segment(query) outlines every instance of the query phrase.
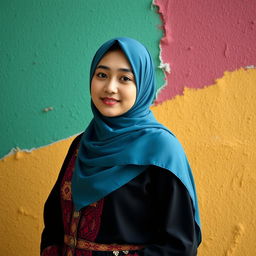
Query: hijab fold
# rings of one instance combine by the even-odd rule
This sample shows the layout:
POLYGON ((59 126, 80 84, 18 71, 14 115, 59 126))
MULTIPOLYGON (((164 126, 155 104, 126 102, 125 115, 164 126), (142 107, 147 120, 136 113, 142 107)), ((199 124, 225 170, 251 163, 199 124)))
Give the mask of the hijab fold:
MULTIPOLYGON (((137 95, 135 103, 131 109, 123 115, 115 117, 107 117, 102 115, 91 102, 92 111, 94 116, 89 125, 82 136, 74 173, 72 179, 72 192, 73 200, 76 210, 78 210, 104 197, 127 183, 140 174, 150 165, 154 165, 168 170, 178 177, 187 189, 191 197, 193 204, 196 224, 200 227, 199 211, 194 181, 190 167, 182 146, 172 132, 157 121, 149 108, 152 103, 155 93, 155 81, 154 66, 150 55, 145 47, 140 43, 134 39, 121 37, 113 39, 108 41, 101 46, 96 53, 91 64, 90 77, 91 82, 97 65, 104 55, 113 44, 117 43, 128 59, 132 68, 135 78, 137 90, 137 95)), ((201 235, 199 231, 199 242, 201 239, 201 235)))

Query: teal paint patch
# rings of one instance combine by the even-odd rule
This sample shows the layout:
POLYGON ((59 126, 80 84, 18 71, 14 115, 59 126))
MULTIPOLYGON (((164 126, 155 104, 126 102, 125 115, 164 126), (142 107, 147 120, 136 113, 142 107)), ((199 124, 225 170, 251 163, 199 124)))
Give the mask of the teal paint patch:
MULTIPOLYGON (((1 117, 1 137, 0 158, 4 156, 13 148, 18 147, 24 149, 36 148, 68 137, 83 131, 91 119, 89 88, 89 68, 92 57, 99 46, 108 39, 119 36, 127 36, 135 38, 147 46, 152 55, 156 65, 159 66, 159 42, 163 32, 158 28, 161 23, 159 16, 152 8, 150 0, 105 0, 55 1, 49 0, 37 1, 33 0, 21 1, 17 0, 9 1, 5 0, 0 3, 1 24, 0 33, 1 38, 0 47, 1 54, 0 69, 1 92, 0 97, 1 107, 0 111, 1 117)), ((158 89, 164 82, 164 76, 161 70, 157 69, 157 79, 158 89)))

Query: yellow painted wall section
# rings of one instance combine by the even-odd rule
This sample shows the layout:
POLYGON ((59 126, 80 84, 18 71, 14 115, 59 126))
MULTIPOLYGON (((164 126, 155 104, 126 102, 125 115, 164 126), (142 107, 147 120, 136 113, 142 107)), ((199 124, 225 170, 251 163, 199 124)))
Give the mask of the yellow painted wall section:
POLYGON ((200 207, 203 235, 203 242, 199 251, 199 256, 254 256, 256 252, 255 232, 256 228, 256 208, 255 204, 256 192, 256 113, 256 69, 245 70, 241 69, 234 72, 225 72, 224 77, 218 80, 215 85, 199 89, 185 89, 184 94, 153 108, 154 113, 158 119, 175 133, 183 145, 190 161, 196 181, 200 207))
POLYGON ((67 139, 39 149, 35 150, 30 153, 20 151, 15 154, 5 158, 0 161, 0 173, 1 181, 0 192, 1 196, 0 205, 0 256, 28 256, 39 255, 40 238, 43 226, 43 205, 52 187, 56 180, 64 158, 72 139, 67 139))
MULTIPOLYGON (((256 225, 256 208, 254 202, 256 195, 256 175, 255 171, 256 161, 256 119, 255 115, 256 103, 256 69, 245 70, 241 69, 233 72, 226 72, 223 78, 219 79, 216 84, 202 89, 185 89, 184 94, 152 108, 158 120, 171 129, 177 136, 182 143, 186 151, 192 167, 197 185, 203 230, 203 242, 199 250, 199 256, 214 256, 218 255, 233 256, 254 256, 256 251, 255 235, 256 225)), ((0 209, 0 255, 16 256, 39 255, 40 236, 43 226, 43 205, 56 179, 62 163, 72 138, 35 150, 31 153, 19 152, 0 161, 1 192, 0 209)))

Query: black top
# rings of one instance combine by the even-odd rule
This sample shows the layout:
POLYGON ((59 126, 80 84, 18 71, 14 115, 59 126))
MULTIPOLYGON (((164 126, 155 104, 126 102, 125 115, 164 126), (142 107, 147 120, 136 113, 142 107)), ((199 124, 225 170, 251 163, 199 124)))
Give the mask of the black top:
MULTIPOLYGON (((104 203, 99 231, 95 241, 96 243, 142 244, 147 246, 137 253, 142 256, 195 256, 200 241, 197 241, 197 235, 199 231, 195 222, 192 201, 188 192, 185 187, 178 178, 169 171, 155 166, 149 166, 144 172, 120 188, 111 193, 104 198, 104 203)), ((60 190, 61 182, 71 158, 76 149, 81 137, 81 135, 75 139, 70 148, 59 175, 58 179, 45 204, 44 213, 45 228, 42 234, 41 251, 45 248, 51 245, 63 245, 63 240, 64 234, 60 201, 60 190)), ((107 252, 93 252, 93 255, 114 255, 107 252)))

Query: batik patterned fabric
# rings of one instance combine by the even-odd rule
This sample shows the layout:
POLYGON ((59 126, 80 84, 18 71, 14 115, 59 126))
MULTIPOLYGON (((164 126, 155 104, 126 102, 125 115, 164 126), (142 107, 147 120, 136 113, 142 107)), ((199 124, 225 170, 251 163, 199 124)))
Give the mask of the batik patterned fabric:
MULTIPOLYGON (((134 254, 129 253, 129 250, 123 250, 122 252, 122 247, 118 248, 118 245, 112 245, 93 243, 97 237, 100 228, 102 211, 103 211, 104 199, 102 199, 86 207, 79 211, 75 210, 72 200, 71 181, 74 169, 75 162, 77 155, 77 149, 71 159, 64 176, 62 180, 60 192, 61 196, 62 218, 63 218, 64 230, 65 235, 64 238, 64 246, 62 251, 62 255, 73 256, 94 256, 94 249, 97 254, 106 255, 135 255, 133 256, 139 255, 135 252, 134 254), (83 248, 90 248, 90 250, 82 249, 83 248)), ((126 249, 133 248, 129 244, 126 249)))

